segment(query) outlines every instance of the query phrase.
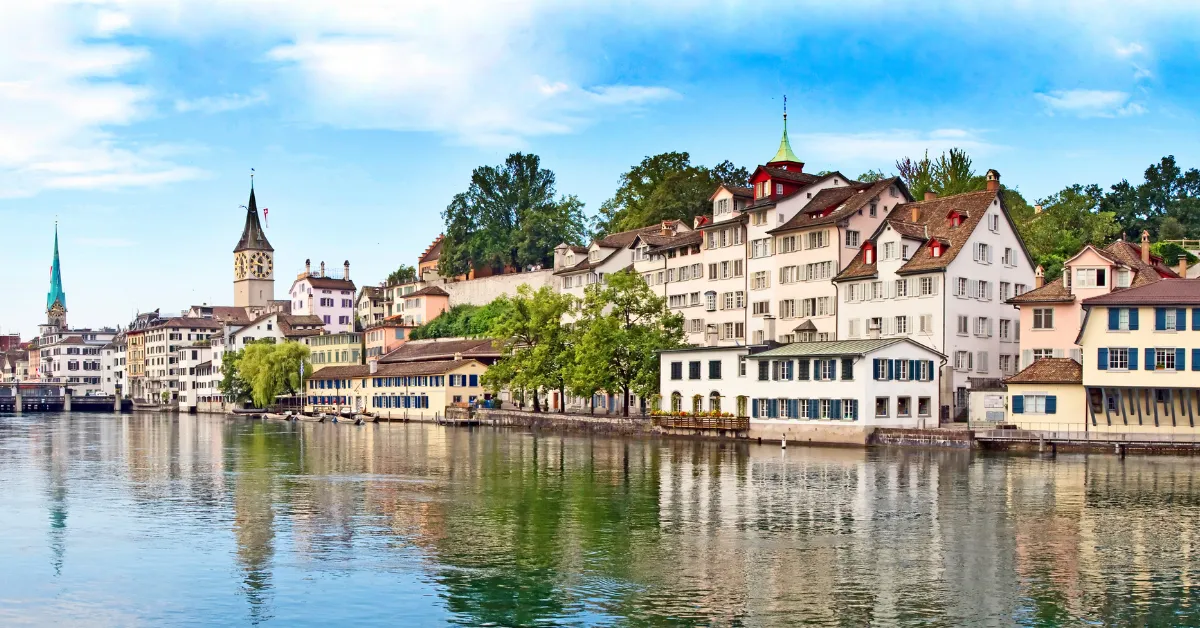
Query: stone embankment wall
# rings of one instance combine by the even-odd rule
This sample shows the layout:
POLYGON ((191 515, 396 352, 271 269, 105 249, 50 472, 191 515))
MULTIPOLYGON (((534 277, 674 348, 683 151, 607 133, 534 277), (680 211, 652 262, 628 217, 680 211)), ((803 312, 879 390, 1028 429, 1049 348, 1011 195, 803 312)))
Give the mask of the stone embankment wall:
MULTIPOLYGON (((649 435, 655 433, 653 422, 648 418, 625 417, 608 415, 590 415, 524 412, 520 411, 479 409, 472 414, 472 418, 486 425, 519 427, 546 430, 581 431, 596 433, 627 435, 649 435)), ((455 418, 458 412, 465 414, 465 410, 452 408, 447 410, 447 418, 455 418)))
POLYGON ((518 287, 523 284, 528 284, 535 291, 544 286, 553 286, 553 269, 545 270, 494 276, 462 281, 431 282, 431 285, 437 285, 448 292, 451 306, 466 304, 481 306, 486 305, 502 295, 515 296, 518 287))
POLYGON ((979 447, 970 430, 944 429, 915 429, 877 428, 871 435, 869 441, 871 445, 954 448, 959 449, 971 449, 979 447))

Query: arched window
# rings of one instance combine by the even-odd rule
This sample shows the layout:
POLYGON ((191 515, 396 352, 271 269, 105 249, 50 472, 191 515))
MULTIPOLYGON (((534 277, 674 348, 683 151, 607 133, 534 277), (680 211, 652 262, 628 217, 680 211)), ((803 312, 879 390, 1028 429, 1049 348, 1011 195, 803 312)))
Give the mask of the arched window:
POLYGON ((680 412, 682 409, 682 395, 678 392, 674 392, 671 396, 671 412, 680 412))
POLYGON ((721 412, 721 407, 720 394, 716 391, 712 391, 710 394, 710 400, 709 407, 710 411, 715 412, 721 412))
POLYGON ((748 397, 743 395, 736 398, 736 403, 737 417, 742 418, 748 416, 748 397))
POLYGON ((692 404, 692 414, 700 414, 703 410, 703 396, 699 394, 693 395, 692 404))

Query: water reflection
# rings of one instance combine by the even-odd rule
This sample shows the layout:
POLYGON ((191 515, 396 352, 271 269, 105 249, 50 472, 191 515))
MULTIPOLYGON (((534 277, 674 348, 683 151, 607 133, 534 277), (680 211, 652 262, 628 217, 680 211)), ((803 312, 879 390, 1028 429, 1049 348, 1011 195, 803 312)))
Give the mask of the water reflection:
POLYGON ((965 625, 1198 624, 1194 546, 1200 491, 1191 459, 1063 456, 1050 460, 933 451, 777 448, 727 443, 606 439, 413 425, 367 426, 256 423, 204 417, 73 415, 0 416, 0 525, 8 540, 0 549, 0 623, 205 623, 291 625, 363 622, 523 625, 544 624, 965 625))

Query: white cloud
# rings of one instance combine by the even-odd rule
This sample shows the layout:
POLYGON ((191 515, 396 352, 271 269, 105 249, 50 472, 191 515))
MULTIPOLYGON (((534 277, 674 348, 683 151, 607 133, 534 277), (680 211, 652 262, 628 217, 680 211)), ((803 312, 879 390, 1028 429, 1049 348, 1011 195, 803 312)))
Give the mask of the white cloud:
POLYGON ((139 48, 108 43, 94 39, 128 26, 128 22, 112 12, 57 3, 30 2, 6 5, 0 25, 0 139, 0 197, 26 196, 46 188, 126 187, 195 176, 196 171, 169 163, 156 154, 154 146, 133 146, 120 142, 111 130, 133 123, 150 113, 151 90, 122 82, 118 78, 141 63, 146 53, 139 48))
POLYGON ((1131 96, 1129 92, 1080 89, 1062 90, 1035 94, 1036 98, 1046 105, 1048 113, 1052 115, 1059 112, 1075 115, 1082 118, 1139 115, 1147 112, 1143 105, 1130 101, 1131 96))
POLYGON ((1115 45, 1114 50, 1115 54, 1120 57, 1125 58, 1143 53, 1145 49, 1139 42, 1130 42, 1126 44, 1119 43, 1115 45))
POLYGON ((268 101, 268 96, 265 91, 257 90, 247 94, 230 94, 219 96, 208 96, 190 100, 180 99, 175 101, 175 110, 182 113, 193 112, 212 114, 227 112, 257 105, 268 101))
POLYGON ((889 167, 896 159, 906 156, 917 158, 928 152, 932 157, 952 148, 962 148, 975 157, 986 156, 995 152, 1000 147, 985 141, 976 132, 962 129, 942 129, 926 132, 907 129, 894 129, 885 131, 846 134, 822 133, 794 135, 793 146, 803 146, 804 152, 818 156, 821 163, 839 163, 877 167, 878 163, 889 167))

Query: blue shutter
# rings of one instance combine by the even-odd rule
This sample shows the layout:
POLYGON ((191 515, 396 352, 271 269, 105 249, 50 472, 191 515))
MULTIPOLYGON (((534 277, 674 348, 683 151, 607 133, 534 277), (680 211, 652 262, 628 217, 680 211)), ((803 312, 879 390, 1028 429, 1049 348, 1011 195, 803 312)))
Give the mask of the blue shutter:
POLYGON ((1155 308, 1155 330, 1160 331, 1165 330, 1165 326, 1166 324, 1165 320, 1166 308, 1155 308))
POLYGON ((830 367, 830 380, 836 380, 837 364, 837 360, 835 359, 828 360, 830 367))
POLYGON ((917 360, 909 360, 909 379, 912 381, 920 381, 920 376, 919 369, 917 360))
POLYGON ((789 416, 794 419, 799 417, 799 399, 788 399, 789 412, 789 416))
POLYGON ((1023 396, 1019 395, 1012 395, 1012 412, 1015 414, 1023 414, 1023 408, 1024 404, 1023 401, 1023 396))
POLYGON ((1129 370, 1133 371, 1138 369, 1138 348, 1128 348, 1129 362, 1129 370))
POLYGON ((1134 331, 1138 330, 1139 320, 1138 316, 1139 312, 1139 308, 1135 307, 1129 309, 1129 328, 1134 331))
POLYGON ((933 381, 934 377, 935 369, 935 365, 933 360, 927 360, 928 368, 926 381, 933 381))
POLYGON ((1187 329, 1186 322, 1186 318, 1187 310, 1182 308, 1176 310, 1175 331, 1183 331, 1187 329))
POLYGON ((858 400, 850 400, 852 404, 851 408, 852 412, 852 419, 857 420, 859 417, 859 407, 858 400))
POLYGON ((1200 308, 1192 308, 1192 330, 1200 330, 1200 308))
POLYGON ((1107 348, 1098 348, 1097 353, 1097 368, 1100 370, 1107 370, 1107 366, 1109 361, 1109 352, 1107 348))
POLYGON ((1175 369, 1178 371, 1182 371, 1186 369, 1185 358, 1185 349, 1181 348, 1176 348, 1176 365, 1175 369))
POLYGON ((808 408, 809 410, 808 415, 810 419, 816 419, 819 415, 819 399, 808 399, 808 408))
POLYGON ((1120 309, 1118 308, 1111 307, 1107 308, 1108 316, 1108 328, 1110 331, 1119 329, 1119 317, 1120 309))
POLYGON ((1145 348, 1145 360, 1144 369, 1150 371, 1154 370, 1156 365, 1155 354, 1155 348, 1145 348))
POLYGON ((881 360, 877 358, 872 360, 872 366, 873 370, 872 374, 872 378, 876 380, 880 380, 880 366, 881 360))
POLYGON ((831 418, 837 419, 841 418, 841 399, 832 399, 831 402, 831 418))
POLYGON ((1052 395, 1047 395, 1045 403, 1045 414, 1056 414, 1056 396, 1052 395))
POLYGON ((887 366, 887 380, 894 380, 894 372, 895 360, 886 360, 887 366))
POLYGON ((779 406, 778 399, 770 399, 769 409, 771 418, 778 418, 779 414, 779 406))
POLYGON ((469 375, 470 381, 470 386, 474 387, 479 385, 479 375, 475 374, 469 375))

